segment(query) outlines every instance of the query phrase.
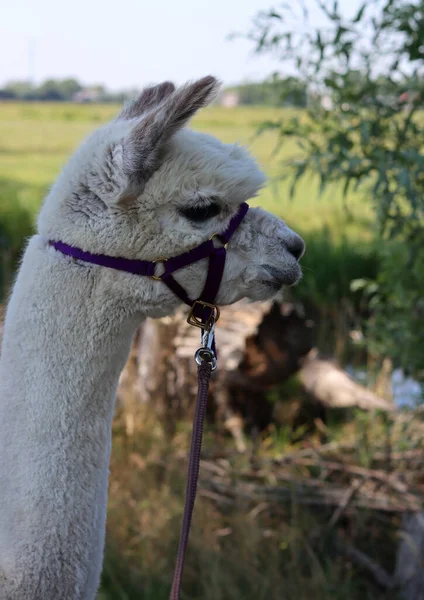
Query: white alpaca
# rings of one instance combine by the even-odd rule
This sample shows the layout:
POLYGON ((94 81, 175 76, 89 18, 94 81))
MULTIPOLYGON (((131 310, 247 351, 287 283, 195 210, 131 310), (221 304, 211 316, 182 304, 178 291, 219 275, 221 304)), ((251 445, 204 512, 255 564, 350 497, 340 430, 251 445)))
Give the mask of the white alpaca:
MULTIPOLYGON (((134 332, 144 318, 168 315, 181 303, 162 282, 72 259, 49 246, 48 240, 58 240, 93 253, 150 260, 165 256, 175 256, 224 230, 242 202, 255 195, 265 178, 244 149, 183 128, 195 111, 209 102, 218 89, 215 78, 208 77, 178 89, 168 82, 148 89, 113 122, 95 132, 72 157, 48 195, 38 219, 38 233, 29 241, 7 311, 0 366, 0 600, 94 600, 99 583, 104 545, 111 426, 117 382, 128 355, 134 332)), ((294 283, 300 276, 298 259, 303 250, 303 241, 280 220, 258 208, 251 209, 230 242, 225 270, 218 298, 220 304, 230 304, 243 297, 259 300, 269 298, 281 285, 294 283)), ((199 296, 207 269, 206 259, 176 272, 175 276, 193 298, 199 296)))

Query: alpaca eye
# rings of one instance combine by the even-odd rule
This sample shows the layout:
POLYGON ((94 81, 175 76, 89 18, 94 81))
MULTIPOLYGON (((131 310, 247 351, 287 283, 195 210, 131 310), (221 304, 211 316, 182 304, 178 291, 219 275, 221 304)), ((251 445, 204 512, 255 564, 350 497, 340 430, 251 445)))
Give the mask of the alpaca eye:
POLYGON ((201 222, 206 221, 220 214, 221 210, 221 206, 217 203, 212 203, 207 205, 201 206, 193 206, 180 208, 179 211, 183 216, 190 220, 194 222, 201 222))

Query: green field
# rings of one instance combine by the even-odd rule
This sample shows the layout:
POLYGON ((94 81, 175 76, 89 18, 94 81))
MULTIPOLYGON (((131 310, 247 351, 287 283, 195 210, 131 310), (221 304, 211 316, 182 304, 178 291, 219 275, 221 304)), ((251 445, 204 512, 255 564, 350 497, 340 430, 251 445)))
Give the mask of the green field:
MULTIPOLYGON (((25 208, 35 213, 48 187, 52 182, 69 156, 83 139, 95 128, 115 116, 120 107, 104 105, 33 104, 2 103, 0 107, 0 178, 21 188, 17 199, 25 208)), ((195 129, 209 133, 228 143, 236 141, 247 145, 271 179, 278 175, 280 161, 298 151, 294 143, 287 143, 278 155, 274 154, 276 135, 268 132, 257 138, 255 132, 262 121, 282 116, 289 118, 292 111, 274 109, 241 107, 233 109, 224 109, 216 107, 202 111, 192 124, 195 129)), ((328 190, 319 200, 316 182, 312 181, 301 185, 295 199, 289 200, 289 182, 281 182, 270 186, 262 192, 259 201, 263 206, 287 219, 290 224, 305 231, 315 230, 325 225, 335 228, 339 234, 344 231, 349 235, 354 231, 358 234, 357 225, 347 218, 340 191, 336 189, 328 190)), ((371 215, 366 203, 358 196, 351 195, 348 199, 351 214, 369 221, 371 215)), ((3 186, 0 191, 3 204, 3 186)))
MULTIPOLYGON (((294 112, 288 109, 271 109, 259 107, 240 107, 232 109, 213 107, 201 112, 192 123, 193 128, 216 136, 225 142, 239 142, 247 145, 269 177, 269 184, 254 201, 283 218, 306 238, 308 251, 303 261, 306 274, 312 274, 305 278, 299 293, 320 303, 339 299, 348 293, 349 281, 373 270, 373 260, 370 256, 370 242, 373 238, 371 201, 358 194, 352 194, 343 200, 340 187, 332 186, 319 197, 317 181, 312 178, 301 182, 293 199, 289 197, 290 181, 278 181, 281 161, 298 154, 299 150, 293 141, 288 142, 275 154, 276 134, 269 132, 257 137, 256 132, 262 121, 278 118, 290 118, 294 112)), ((0 288, 0 297, 22 247, 23 239, 30 234, 39 207, 45 194, 69 156, 83 139, 94 129, 116 115, 120 107, 108 105, 75 105, 69 104, 5 103, 0 104, 0 242, 4 258, 0 267, 3 284, 0 288)))

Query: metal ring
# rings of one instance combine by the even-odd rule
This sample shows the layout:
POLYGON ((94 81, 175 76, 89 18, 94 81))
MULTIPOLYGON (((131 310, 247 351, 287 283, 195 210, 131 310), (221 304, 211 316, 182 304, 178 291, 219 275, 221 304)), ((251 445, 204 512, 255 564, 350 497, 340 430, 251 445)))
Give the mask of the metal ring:
MULTIPOLYGON (((168 259, 166 258, 159 258, 152 261, 150 261, 154 264, 158 263, 166 263, 168 259)), ((150 275, 150 278, 156 281, 160 281, 162 280, 160 275, 159 277, 153 274, 154 275, 150 275)), ((164 269, 165 269, 164 273, 166 272, 166 268, 165 264, 164 265, 164 269)))
POLYGON ((200 366, 204 362, 211 364, 212 369, 210 370, 214 371, 217 366, 217 362, 216 357, 213 351, 208 348, 202 347, 197 350, 195 354, 195 359, 196 363, 200 366))
MULTIPOLYGON (((212 240, 217 237, 218 238, 222 237, 221 236, 221 234, 216 233, 212 235, 209 239, 210 240, 212 240)), ((226 250, 228 246, 228 244, 229 242, 226 243, 224 243, 223 246, 226 250)))

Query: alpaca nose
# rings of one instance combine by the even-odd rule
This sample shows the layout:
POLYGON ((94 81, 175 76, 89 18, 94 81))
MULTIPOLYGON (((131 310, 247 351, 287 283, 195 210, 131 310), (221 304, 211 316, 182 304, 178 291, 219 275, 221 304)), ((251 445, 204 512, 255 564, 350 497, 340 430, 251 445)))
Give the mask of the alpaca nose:
POLYGON ((287 240, 285 240, 285 247, 296 260, 299 261, 303 255, 305 250, 305 243, 303 239, 298 235, 294 234, 287 240))

